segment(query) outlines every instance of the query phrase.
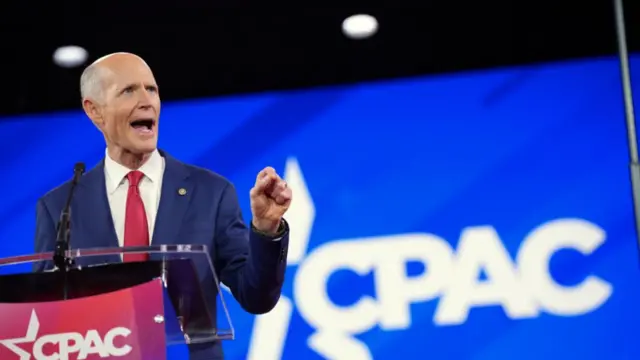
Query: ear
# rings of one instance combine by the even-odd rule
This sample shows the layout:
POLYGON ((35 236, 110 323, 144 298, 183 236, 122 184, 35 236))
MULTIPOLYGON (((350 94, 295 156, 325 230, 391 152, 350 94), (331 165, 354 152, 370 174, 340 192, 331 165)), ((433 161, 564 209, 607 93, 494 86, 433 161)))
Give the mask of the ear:
POLYGON ((101 107, 94 101, 88 98, 84 98, 82 104, 83 108, 86 114, 91 120, 95 126, 102 130, 104 126, 104 120, 101 107))

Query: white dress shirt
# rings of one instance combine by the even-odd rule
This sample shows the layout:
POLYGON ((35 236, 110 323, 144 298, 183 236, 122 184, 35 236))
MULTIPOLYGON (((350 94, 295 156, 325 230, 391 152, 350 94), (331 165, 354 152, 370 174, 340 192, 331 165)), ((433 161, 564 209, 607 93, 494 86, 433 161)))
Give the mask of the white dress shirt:
MULTIPOLYGON (((116 162, 110 158, 107 151, 104 165, 106 189, 109 204, 118 241, 120 246, 124 246, 124 234, 126 205, 129 183, 127 175, 132 170, 116 162)), ((165 167, 165 160, 156 149, 151 155, 147 162, 138 169, 144 174, 139 184, 139 189, 146 213, 149 230, 149 239, 151 240, 158 210, 162 187, 162 183, 165 167)))

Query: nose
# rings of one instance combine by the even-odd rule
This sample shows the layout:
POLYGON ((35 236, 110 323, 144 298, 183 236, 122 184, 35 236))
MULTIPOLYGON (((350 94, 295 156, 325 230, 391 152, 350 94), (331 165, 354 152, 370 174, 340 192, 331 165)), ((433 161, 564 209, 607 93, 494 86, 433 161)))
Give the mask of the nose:
POLYGON ((152 106, 150 102, 148 101, 140 101, 138 105, 138 108, 142 110, 147 110, 152 108, 152 106))
POLYGON ((142 109, 146 109, 151 108, 152 104, 151 99, 151 95, 146 89, 142 88, 138 92, 138 108, 142 109))

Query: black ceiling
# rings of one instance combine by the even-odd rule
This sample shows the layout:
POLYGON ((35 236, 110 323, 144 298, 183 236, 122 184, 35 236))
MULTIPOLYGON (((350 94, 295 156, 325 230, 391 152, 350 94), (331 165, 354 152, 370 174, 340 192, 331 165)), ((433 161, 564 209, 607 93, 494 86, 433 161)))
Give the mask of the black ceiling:
MULTIPOLYGON (((52 52, 60 45, 81 45, 89 51, 90 61, 111 52, 126 51, 137 53, 146 59, 154 71, 164 100, 303 87, 391 77, 438 73, 591 56, 615 55, 617 49, 612 1, 570 2, 579 6, 560 5, 561 1, 452 0, 430 1, 386 0, 387 6, 357 6, 353 1, 345 1, 341 7, 297 6, 285 3, 241 2, 193 0, 172 1, 131 0, 106 2, 68 1, 6 3, 0 6, 0 33, 2 48, 2 97, 0 115, 79 107, 78 81, 81 69, 61 69, 52 63, 52 52), (348 40, 340 33, 343 18, 356 13, 367 13, 375 16, 381 25, 377 35, 370 39, 359 41, 348 40)), ((629 46, 632 51, 640 51, 640 7, 635 0, 625 0, 629 46)))

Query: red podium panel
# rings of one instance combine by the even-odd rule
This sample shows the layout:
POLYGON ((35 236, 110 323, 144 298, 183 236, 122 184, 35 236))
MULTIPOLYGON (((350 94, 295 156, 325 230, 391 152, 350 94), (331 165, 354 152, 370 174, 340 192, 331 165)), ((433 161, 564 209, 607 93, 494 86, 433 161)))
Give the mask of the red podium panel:
POLYGON ((94 360, 102 359, 133 360, 166 360, 165 326, 162 279, 157 279, 136 286, 104 294, 62 301, 0 304, 0 360, 94 360))

